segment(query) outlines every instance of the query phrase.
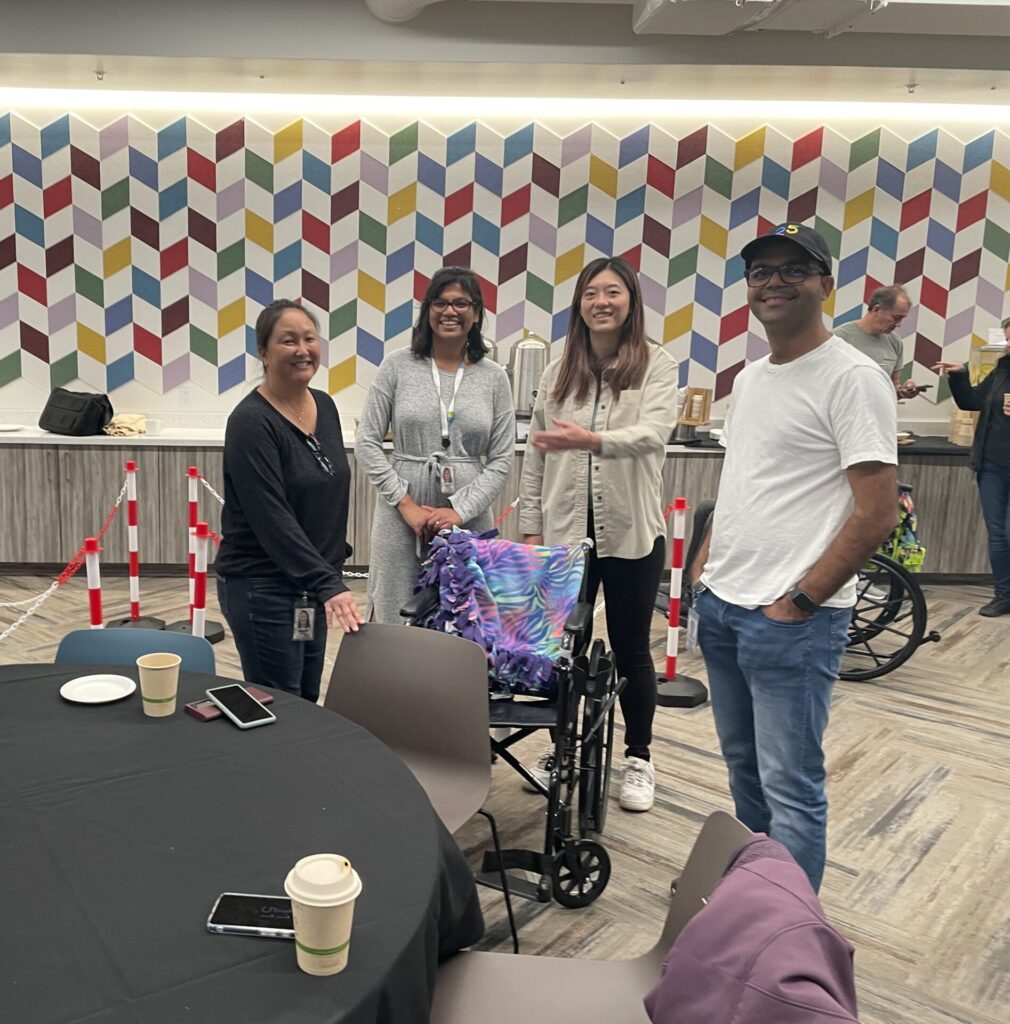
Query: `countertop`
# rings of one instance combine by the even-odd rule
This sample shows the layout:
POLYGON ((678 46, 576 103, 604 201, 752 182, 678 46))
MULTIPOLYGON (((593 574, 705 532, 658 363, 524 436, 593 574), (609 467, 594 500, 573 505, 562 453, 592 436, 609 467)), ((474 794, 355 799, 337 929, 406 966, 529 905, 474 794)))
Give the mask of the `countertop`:
MULTIPOLYGON (((121 437, 98 435, 78 437, 55 434, 43 430, 36 426, 23 426, 15 431, 0 431, 0 446, 25 444, 34 445, 125 447, 132 448, 152 447, 223 448, 224 428, 199 427, 185 428, 175 427, 163 429, 160 433, 121 437)), ((955 445, 942 436, 914 436, 913 443, 899 447, 899 455, 943 455, 968 457, 971 447, 955 445)), ((724 451, 718 442, 703 436, 693 443, 666 445, 667 455, 688 454, 719 456, 724 451)), ((355 444, 354 435, 344 435, 345 450, 353 451, 355 444)), ((516 442, 516 452, 525 451, 525 442, 516 442)))

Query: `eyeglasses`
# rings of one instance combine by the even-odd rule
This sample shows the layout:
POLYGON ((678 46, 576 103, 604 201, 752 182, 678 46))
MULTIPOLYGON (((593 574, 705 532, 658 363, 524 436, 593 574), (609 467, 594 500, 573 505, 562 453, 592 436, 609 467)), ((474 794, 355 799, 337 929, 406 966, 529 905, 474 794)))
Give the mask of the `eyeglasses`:
POLYGON ((812 276, 825 276, 825 272, 821 269, 812 269, 807 265, 790 264, 782 266, 772 267, 760 265, 750 267, 745 270, 745 278, 748 285, 752 287, 766 283, 777 273, 784 284, 798 284, 812 276))
POLYGON ((443 311, 450 306, 457 312, 464 312, 472 308, 475 304, 470 300, 461 298, 452 300, 438 298, 431 301, 430 306, 437 311, 443 311))
POLYGON ((315 435, 310 433, 305 435, 306 444, 318 463, 328 475, 334 476, 334 468, 331 462, 324 452, 318 440, 315 435))

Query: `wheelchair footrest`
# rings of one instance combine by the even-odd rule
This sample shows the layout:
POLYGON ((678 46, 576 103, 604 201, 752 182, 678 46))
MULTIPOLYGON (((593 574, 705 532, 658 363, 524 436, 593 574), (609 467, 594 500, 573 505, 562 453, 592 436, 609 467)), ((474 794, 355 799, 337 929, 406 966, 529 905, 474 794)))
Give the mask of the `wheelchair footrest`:
POLYGON ((500 856, 492 851, 485 851, 483 859, 481 873, 486 874, 496 872, 514 870, 520 870, 538 874, 550 874, 552 867, 552 860, 550 856, 528 850, 506 849, 500 852, 500 856))
POLYGON ((492 851, 485 851, 481 871, 476 877, 477 883, 502 891, 501 871, 503 867, 507 874, 510 893, 525 899, 540 902, 549 902, 552 897, 552 860, 549 856, 532 851, 510 849, 502 850, 500 857, 492 851), (538 876, 535 881, 509 873, 516 870, 529 872, 538 876))

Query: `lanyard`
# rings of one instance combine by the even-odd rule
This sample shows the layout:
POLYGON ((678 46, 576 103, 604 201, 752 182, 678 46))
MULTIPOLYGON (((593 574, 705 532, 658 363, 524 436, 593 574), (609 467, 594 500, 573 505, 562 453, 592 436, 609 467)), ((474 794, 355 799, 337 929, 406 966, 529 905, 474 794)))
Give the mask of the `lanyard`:
POLYGON ((452 396, 448 408, 446 406, 442 398, 439 372, 433 356, 431 360, 432 377, 440 407, 442 447, 446 451, 449 447, 449 426, 454 418, 454 408, 457 395, 464 373, 465 361, 461 363, 456 373, 452 396))

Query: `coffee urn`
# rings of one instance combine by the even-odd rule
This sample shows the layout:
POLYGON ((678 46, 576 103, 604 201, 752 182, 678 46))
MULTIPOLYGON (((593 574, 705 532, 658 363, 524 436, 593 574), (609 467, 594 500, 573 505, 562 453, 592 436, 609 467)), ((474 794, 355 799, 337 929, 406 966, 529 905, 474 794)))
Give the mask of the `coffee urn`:
POLYGON ((513 343, 510 353, 507 372, 511 382, 512 395, 517 419, 531 419, 540 379, 550 359, 550 347, 547 341, 528 331, 525 337, 513 343))

